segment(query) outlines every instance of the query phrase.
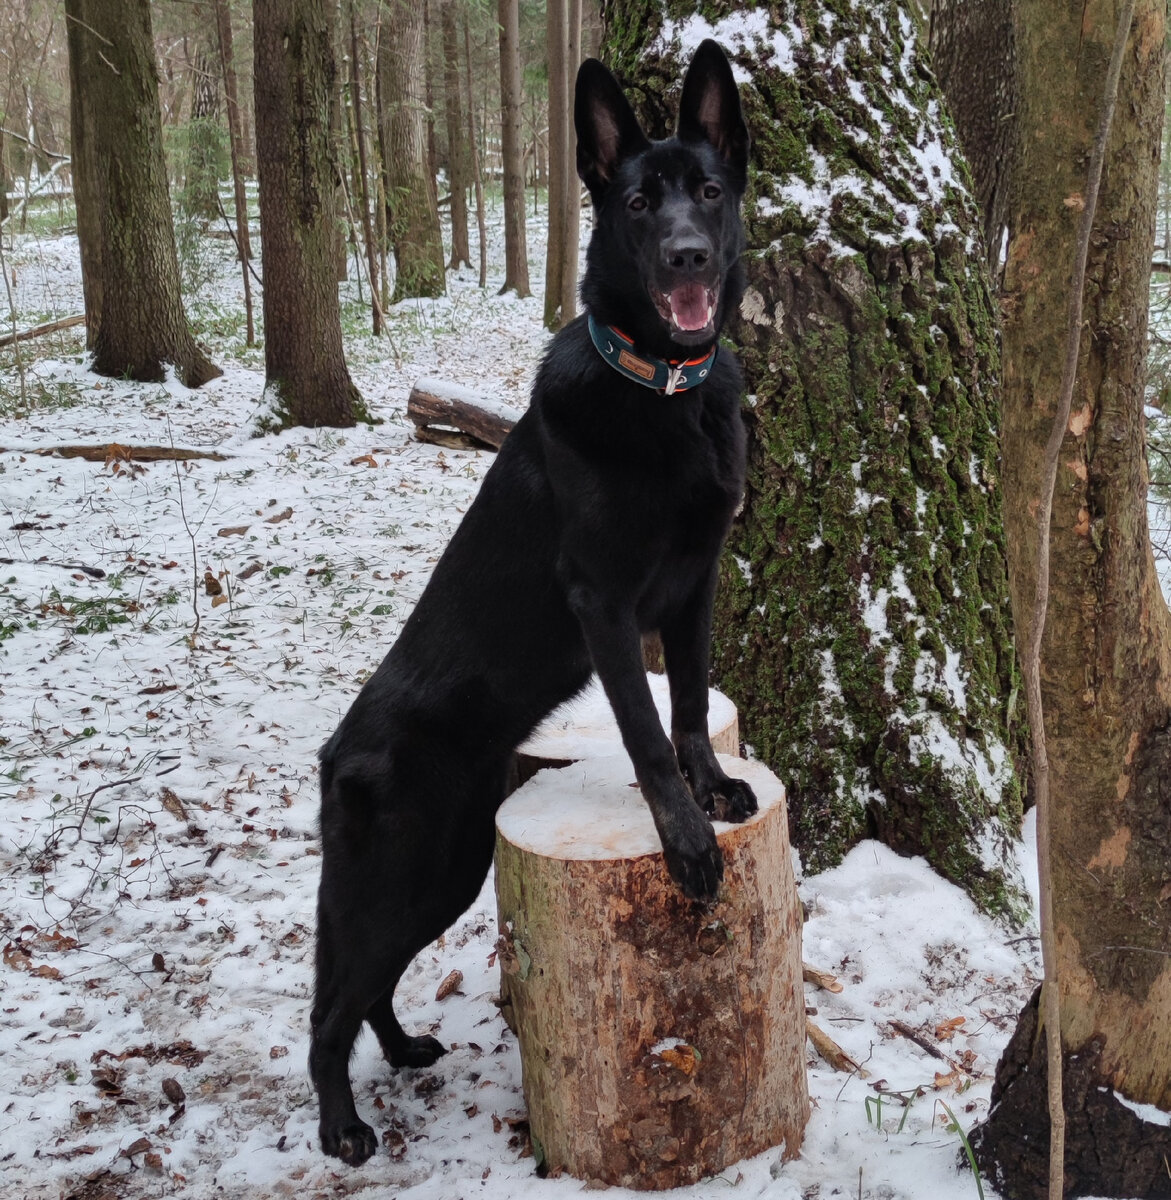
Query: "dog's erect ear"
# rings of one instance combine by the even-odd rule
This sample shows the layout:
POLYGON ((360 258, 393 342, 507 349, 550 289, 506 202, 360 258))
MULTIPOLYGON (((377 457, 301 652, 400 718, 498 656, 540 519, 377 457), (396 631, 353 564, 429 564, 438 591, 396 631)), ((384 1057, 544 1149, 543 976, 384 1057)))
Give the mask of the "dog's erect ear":
POLYGON ((742 114, 738 89, 729 63, 721 47, 714 40, 706 39, 696 50, 684 79, 677 133, 682 141, 707 141, 717 149, 728 164, 740 192, 746 185, 749 136, 742 114))
POLYGON ((577 76, 574 111, 575 126, 577 134, 577 170, 595 202, 599 202, 622 161, 646 148, 649 143, 632 109, 611 72, 597 60, 591 58, 583 61, 577 76))

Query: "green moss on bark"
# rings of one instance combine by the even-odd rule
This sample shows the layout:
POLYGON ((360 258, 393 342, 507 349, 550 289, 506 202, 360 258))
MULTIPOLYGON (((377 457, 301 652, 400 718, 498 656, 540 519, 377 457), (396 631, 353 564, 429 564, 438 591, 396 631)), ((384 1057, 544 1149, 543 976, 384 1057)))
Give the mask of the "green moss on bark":
POLYGON ((787 783, 795 842, 812 870, 834 864, 859 837, 875 832, 900 852, 921 853, 991 912, 1020 917, 1025 900, 1006 850, 1019 829, 1022 740, 1001 525, 997 435, 999 363, 994 309, 981 261, 978 218, 933 79, 922 64, 910 19, 894 3, 800 0, 745 11, 730 0, 707 0, 698 18, 692 5, 613 0, 607 7, 609 53, 619 76, 639 89, 648 123, 661 135, 690 46, 706 35, 721 41, 743 71, 742 99, 754 141, 754 174, 745 203, 750 287, 732 330, 748 378, 749 480, 744 512, 730 538, 717 605, 714 664, 717 681, 739 705, 745 738, 787 783))

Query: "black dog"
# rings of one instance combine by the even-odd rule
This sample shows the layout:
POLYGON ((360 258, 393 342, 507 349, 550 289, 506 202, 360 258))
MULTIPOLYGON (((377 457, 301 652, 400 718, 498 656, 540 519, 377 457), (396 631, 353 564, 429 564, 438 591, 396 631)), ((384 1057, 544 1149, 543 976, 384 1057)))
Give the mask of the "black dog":
POLYGON ((706 725, 710 626, 717 559, 744 483, 745 434, 739 409, 742 376, 732 354, 716 348, 719 329, 742 294, 740 198, 745 190, 748 138, 731 69, 719 46, 708 40, 697 50, 684 82, 677 136, 650 143, 610 72, 593 59, 580 67, 575 104, 579 173, 591 192, 597 218, 581 293, 588 312, 556 335, 539 370, 530 409, 512 431, 402 633, 321 753, 323 855, 310 1066, 319 1101, 322 1149, 357 1166, 376 1151, 375 1134, 355 1111, 347 1061, 363 1020, 370 1023, 391 1066, 429 1066, 445 1050, 434 1038, 407 1036, 393 1011, 394 988, 412 957, 444 931, 475 899, 492 861, 495 814, 505 795, 514 749, 549 711, 584 686, 592 669, 600 676, 661 839, 669 871, 687 896, 702 902, 716 897, 724 866, 707 812, 740 821, 757 809, 749 786, 724 774, 711 751, 706 725), (639 636, 660 631, 672 700, 672 739, 661 728, 643 670, 639 636))

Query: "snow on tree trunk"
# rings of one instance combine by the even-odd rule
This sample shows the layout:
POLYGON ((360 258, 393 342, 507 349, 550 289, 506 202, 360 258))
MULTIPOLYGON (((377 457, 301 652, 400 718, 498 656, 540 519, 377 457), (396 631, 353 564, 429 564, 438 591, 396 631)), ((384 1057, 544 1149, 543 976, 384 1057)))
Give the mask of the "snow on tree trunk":
POLYGON ((257 420, 261 429, 294 426, 351 426, 366 413, 344 361, 335 272, 335 161, 329 135, 331 98, 336 68, 333 50, 332 6, 323 0, 257 0, 254 5, 255 97, 262 257, 265 283, 263 298, 266 375, 266 407, 257 420))
POLYGON ((87 313, 93 305, 93 323, 87 341, 94 354, 93 369, 100 375, 161 382, 169 363, 183 383, 194 388, 221 374, 194 341, 184 313, 163 150, 157 73, 147 0, 70 0, 66 7, 71 81, 71 109, 77 169, 75 191, 87 313))
POLYGON ((874 832, 900 852, 921 854, 991 912, 1021 916, 1024 896, 1006 853, 1019 828, 1021 801, 1016 765, 1024 744, 1007 592, 997 455, 998 364, 994 310, 981 258, 980 221, 912 19, 898 4, 783 0, 746 12, 731 0, 709 0, 700 16, 689 3, 613 0, 606 6, 609 57, 652 128, 661 134, 675 109, 682 67, 701 38, 714 37, 731 52, 754 145, 754 169, 745 201, 749 286, 730 336, 739 346, 748 384, 749 478, 744 513, 730 536, 717 606, 714 663, 717 684, 737 702, 746 739, 786 782, 797 844, 812 869, 830 866, 859 838, 874 832))

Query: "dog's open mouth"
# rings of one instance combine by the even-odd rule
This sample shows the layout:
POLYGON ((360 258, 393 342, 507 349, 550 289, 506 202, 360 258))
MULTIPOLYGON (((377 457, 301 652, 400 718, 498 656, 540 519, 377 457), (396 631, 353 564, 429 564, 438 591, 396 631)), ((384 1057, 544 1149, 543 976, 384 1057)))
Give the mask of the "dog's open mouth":
POLYGON ((659 313, 674 331, 689 334, 701 334, 714 327, 714 319, 719 293, 718 286, 710 288, 701 283, 692 281, 680 284, 666 293, 653 288, 651 294, 659 313))

